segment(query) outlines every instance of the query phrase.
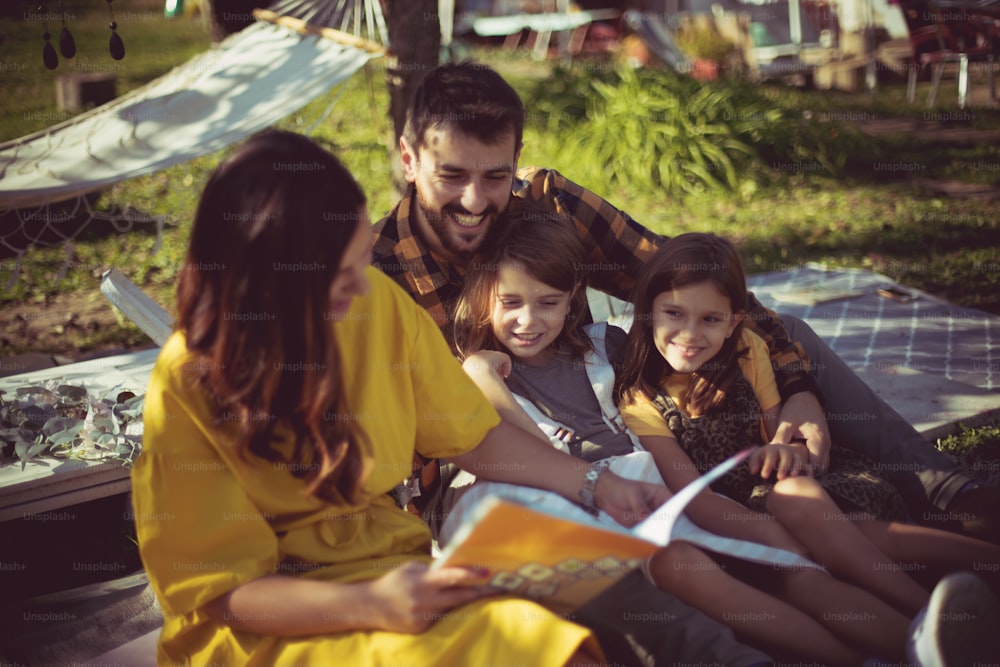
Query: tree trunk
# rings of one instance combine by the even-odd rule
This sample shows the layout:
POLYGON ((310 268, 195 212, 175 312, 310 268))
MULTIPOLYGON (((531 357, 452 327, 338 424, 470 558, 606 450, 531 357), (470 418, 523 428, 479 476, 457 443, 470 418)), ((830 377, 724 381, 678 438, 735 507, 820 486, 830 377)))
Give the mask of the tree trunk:
POLYGON ((271 0, 203 0, 203 10, 210 21, 211 34, 213 41, 217 42, 221 41, 231 34, 239 31, 255 22, 252 13, 253 9, 271 4, 271 0))
POLYGON ((428 71, 438 65, 441 36, 437 8, 438 0, 391 0, 386 3, 386 17, 391 49, 387 66, 387 82, 390 98, 389 114, 393 125, 393 135, 390 140, 390 160, 393 167, 393 183, 401 195, 405 187, 400 168, 398 142, 404 127, 406 109, 413 91, 428 71))

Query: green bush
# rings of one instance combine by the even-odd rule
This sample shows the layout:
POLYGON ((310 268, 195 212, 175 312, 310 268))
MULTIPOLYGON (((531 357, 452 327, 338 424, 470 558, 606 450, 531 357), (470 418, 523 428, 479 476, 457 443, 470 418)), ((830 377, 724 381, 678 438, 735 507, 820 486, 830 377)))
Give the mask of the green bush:
POLYGON ((785 112, 738 81, 703 84, 668 70, 620 68, 563 68, 528 93, 526 104, 548 150, 560 163, 573 165, 574 176, 584 183, 608 182, 680 195, 715 189, 754 191, 758 183, 801 172, 840 174, 852 153, 862 149, 858 134, 853 128, 785 112))
POLYGON ((709 60, 722 64, 727 62, 737 51, 736 45, 721 35, 715 27, 698 24, 694 24, 684 28, 678 32, 677 43, 681 50, 691 57, 709 60))
POLYGON ((641 188, 652 188, 678 194, 722 187, 735 189, 740 183, 738 166, 752 160, 755 151, 740 135, 751 130, 746 126, 766 120, 755 117, 745 120, 737 113, 728 88, 704 86, 664 71, 623 68, 615 69, 611 77, 585 70, 580 80, 562 84, 562 90, 554 90, 549 86, 537 89, 528 106, 538 105, 546 111, 541 116, 547 135, 558 138, 557 152, 564 161, 579 165, 576 175, 593 180, 607 179, 641 188))

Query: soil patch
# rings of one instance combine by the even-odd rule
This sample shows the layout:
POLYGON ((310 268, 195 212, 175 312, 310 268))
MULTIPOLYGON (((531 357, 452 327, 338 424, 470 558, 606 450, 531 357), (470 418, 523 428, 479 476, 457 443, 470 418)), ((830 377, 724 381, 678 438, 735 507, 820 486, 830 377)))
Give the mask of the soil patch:
POLYGON ((38 303, 9 303, 0 308, 0 345, 4 359, 0 364, 0 376, 22 373, 41 367, 64 364, 106 354, 142 349, 151 346, 150 340, 143 341, 137 336, 134 345, 122 345, 120 338, 112 342, 102 342, 102 334, 121 327, 118 315, 111 304, 100 294, 73 292, 53 295, 38 303), (43 357, 48 357, 52 363, 45 364, 43 357), (31 355, 24 355, 25 351, 33 351, 31 355))

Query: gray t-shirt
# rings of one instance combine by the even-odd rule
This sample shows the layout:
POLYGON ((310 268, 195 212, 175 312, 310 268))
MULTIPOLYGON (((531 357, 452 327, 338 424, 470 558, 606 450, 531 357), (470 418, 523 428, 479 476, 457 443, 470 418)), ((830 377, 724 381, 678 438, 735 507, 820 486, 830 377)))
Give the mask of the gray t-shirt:
MULTIPOLYGON (((531 400, 537 405, 542 402, 551 413, 551 417, 574 431, 576 443, 570 443, 570 453, 587 461, 595 461, 612 456, 630 453, 633 449, 631 441, 626 433, 616 433, 604 422, 599 403, 594 393, 586 371, 586 365, 582 360, 570 358, 569 353, 561 353, 544 366, 530 366, 513 359, 511 377, 506 381, 512 391, 531 400)), ((617 327, 608 326, 605 341, 608 358, 614 358, 614 354, 625 340, 626 333, 617 327)))

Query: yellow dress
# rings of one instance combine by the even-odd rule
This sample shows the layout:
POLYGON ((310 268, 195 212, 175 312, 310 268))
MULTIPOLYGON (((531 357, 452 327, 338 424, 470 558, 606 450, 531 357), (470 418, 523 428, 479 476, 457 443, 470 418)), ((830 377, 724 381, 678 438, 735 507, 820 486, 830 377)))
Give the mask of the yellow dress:
POLYGON ((273 572, 308 578, 347 582, 374 578, 409 560, 429 561, 430 529, 417 517, 397 508, 387 493, 408 475, 414 449, 431 458, 454 456, 473 448, 498 421, 498 416, 451 355, 435 323, 382 273, 370 268, 371 292, 355 300, 347 316, 334 324, 344 368, 340 369, 348 396, 347 412, 330 418, 353 420, 367 433, 376 464, 364 490, 370 500, 362 506, 341 509, 304 495, 302 483, 284 466, 252 457, 238 459, 227 444, 236 425, 214 413, 204 395, 191 385, 191 366, 202 362, 188 355, 183 333, 175 333, 165 345, 154 368, 145 401, 144 449, 132 474, 135 515, 142 559, 166 618, 157 653, 160 665, 484 665, 561 665, 590 637, 589 631, 524 600, 508 598, 485 600, 454 610, 420 636, 386 632, 356 632, 298 638, 267 637, 234 630, 209 620, 202 606, 242 584, 273 572))

